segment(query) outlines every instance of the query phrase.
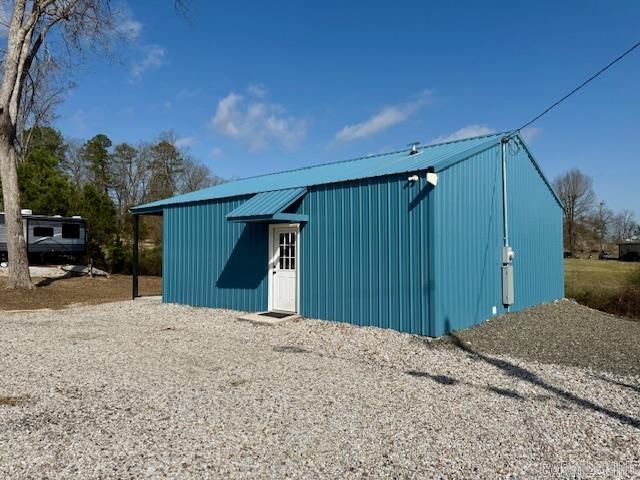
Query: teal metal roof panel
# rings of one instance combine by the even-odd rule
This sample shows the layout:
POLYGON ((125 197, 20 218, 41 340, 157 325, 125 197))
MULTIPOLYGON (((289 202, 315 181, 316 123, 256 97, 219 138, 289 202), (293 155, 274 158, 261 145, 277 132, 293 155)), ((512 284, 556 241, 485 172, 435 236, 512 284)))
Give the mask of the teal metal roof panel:
POLYGON ((405 150, 301 168, 293 170, 247 178, 225 183, 193 192, 141 205, 130 209, 134 213, 141 213, 171 205, 225 198, 271 191, 334 183, 393 174, 422 170, 453 158, 460 161, 484 148, 489 148, 499 142, 504 133, 493 134, 420 147, 420 153, 410 156, 410 150, 405 150))
POLYGON ((266 216, 272 216, 283 211, 294 202, 303 196, 307 190, 305 187, 296 188, 272 191, 258 193, 228 214, 226 218, 231 221, 265 217, 266 216))

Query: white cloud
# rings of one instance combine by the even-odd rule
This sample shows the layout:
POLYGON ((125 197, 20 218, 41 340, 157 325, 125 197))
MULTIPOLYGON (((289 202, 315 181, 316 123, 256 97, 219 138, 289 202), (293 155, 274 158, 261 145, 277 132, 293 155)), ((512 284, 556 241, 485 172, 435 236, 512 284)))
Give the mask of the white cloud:
POLYGON ((280 105, 257 101, 248 101, 241 95, 232 92, 219 101, 216 112, 210 121, 210 126, 216 131, 226 136, 246 143, 249 149, 254 151, 265 147, 274 142, 279 143, 286 148, 293 148, 306 137, 307 129, 307 123, 303 120, 285 115, 284 109, 280 105))
POLYGON ((250 84, 247 89, 248 93, 256 97, 261 98, 265 96, 267 92, 266 88, 263 85, 259 84, 250 84))
POLYGON ((334 142, 346 142, 363 139, 407 120, 412 115, 418 110, 428 104, 431 99, 431 92, 425 91, 419 96, 417 100, 403 104, 389 106, 385 107, 377 113, 365 121, 356 124, 344 126, 335 136, 334 142))
POLYGON ((189 136, 191 137, 183 137, 176 139, 175 144, 176 147, 181 148, 188 148, 194 146, 197 142, 197 138, 193 136, 189 136))
POLYGON ((131 67, 131 75, 138 81, 147 70, 157 68, 165 64, 166 64, 166 50, 158 45, 147 45, 143 48, 144 56, 136 62, 133 63, 131 67))
POLYGON ((520 135, 521 135, 525 142, 530 143, 541 133, 541 129, 536 127, 527 127, 520 131, 520 135))
POLYGON ((129 41, 136 40, 139 36, 143 27, 142 23, 135 19, 132 11, 128 4, 123 2, 116 5, 113 12, 115 28, 116 33, 120 35, 129 41))
POLYGON ((495 130, 485 125, 473 124, 459 129, 452 133, 445 135, 440 136, 434 139, 433 139, 431 143, 442 143, 447 142, 473 137, 491 134, 496 132, 495 130))
POLYGON ((224 152, 222 148, 218 146, 214 146, 210 151, 211 156, 216 157, 222 157, 224 154, 224 152))

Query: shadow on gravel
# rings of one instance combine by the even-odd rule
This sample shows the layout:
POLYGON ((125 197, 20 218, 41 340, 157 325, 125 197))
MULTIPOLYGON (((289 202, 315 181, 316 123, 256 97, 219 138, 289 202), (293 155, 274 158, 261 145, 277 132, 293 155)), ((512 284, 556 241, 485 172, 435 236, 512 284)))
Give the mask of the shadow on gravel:
POLYGON ((281 353, 294 353, 303 354, 310 353, 312 352, 308 350, 300 347, 294 346, 290 346, 286 345, 288 346, 277 346, 273 348, 273 351, 281 353))
POLYGON ((512 390, 508 389, 498 388, 500 387, 489 386, 488 389, 493 392, 500 395, 509 397, 520 401, 526 399, 522 395, 512 390))
POLYGON ((598 376, 592 375, 593 377, 607 382, 619 386, 629 389, 635 392, 640 393, 640 386, 638 386, 621 382, 608 378, 604 376, 598 376))
MULTIPOLYGON (((464 343, 454 332, 449 334, 451 338, 452 344, 475 359, 480 360, 493 366, 501 370, 508 375, 537 386, 551 392, 561 399, 568 401, 582 408, 604 414, 625 424, 640 430, 640 420, 630 416, 599 405, 587 399, 582 398, 572 393, 555 386, 547 383, 534 373, 511 363, 505 360, 498 359, 481 353, 473 349, 464 343)), ((634 388, 634 386, 622 384, 623 386, 634 388)))
POLYGON ((444 375, 434 375, 426 372, 411 370, 404 373, 411 376, 428 378, 441 384, 446 385, 453 385, 458 383, 458 380, 452 377, 444 375))
POLYGON ((480 386, 471 382, 461 381, 446 375, 436 375, 423 371, 410 370, 405 372, 408 375, 419 378, 427 378, 443 385, 455 385, 462 384, 477 388, 484 390, 488 390, 494 393, 514 399, 519 400, 523 400, 526 398, 515 391, 492 386, 480 386))

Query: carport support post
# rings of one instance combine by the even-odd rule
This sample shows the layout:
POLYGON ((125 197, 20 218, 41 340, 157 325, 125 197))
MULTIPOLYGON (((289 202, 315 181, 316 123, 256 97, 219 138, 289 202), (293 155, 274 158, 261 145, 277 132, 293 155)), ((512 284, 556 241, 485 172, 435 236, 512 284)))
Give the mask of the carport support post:
POLYGON ((135 300, 136 297, 138 297, 138 260, 139 254, 138 250, 139 236, 139 216, 135 214, 133 216, 133 242, 132 249, 133 247, 132 258, 132 298, 135 300))

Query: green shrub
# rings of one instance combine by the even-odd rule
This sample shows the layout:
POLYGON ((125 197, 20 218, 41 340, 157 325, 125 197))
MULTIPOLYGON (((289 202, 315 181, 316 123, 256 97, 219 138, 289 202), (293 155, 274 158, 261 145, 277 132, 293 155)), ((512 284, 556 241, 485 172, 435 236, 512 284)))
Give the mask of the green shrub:
POLYGON ((108 247, 107 254, 106 263, 110 273, 118 273, 124 270, 127 257, 127 250, 120 237, 116 237, 108 247))
POLYGON ((589 307, 613 314, 630 318, 640 319, 640 268, 630 274, 627 279, 625 284, 622 288, 614 290, 596 290, 588 288, 567 292, 567 297, 573 298, 578 302, 589 307))
POLYGON ((606 311, 630 318, 636 318, 640 319, 640 286, 632 285, 627 285, 616 295, 610 299, 610 302, 606 311))
POLYGON ((139 262, 139 272, 141 275, 162 276, 162 251, 161 247, 154 247, 156 248, 144 250, 140 253, 139 262))
MULTIPOLYGON (((139 275, 162 276, 162 247, 155 247, 150 249, 143 249, 139 251, 138 266, 138 271, 139 275)), ((128 274, 132 274, 132 251, 127 250, 121 273, 128 274)))

